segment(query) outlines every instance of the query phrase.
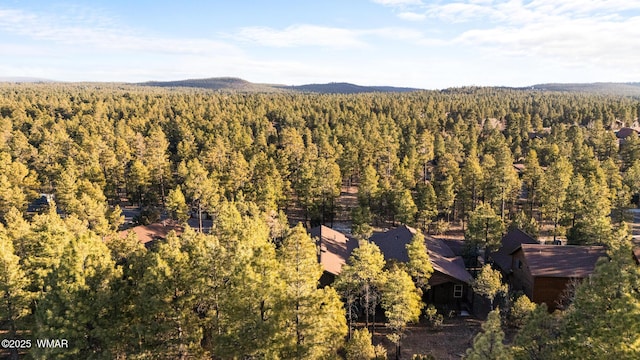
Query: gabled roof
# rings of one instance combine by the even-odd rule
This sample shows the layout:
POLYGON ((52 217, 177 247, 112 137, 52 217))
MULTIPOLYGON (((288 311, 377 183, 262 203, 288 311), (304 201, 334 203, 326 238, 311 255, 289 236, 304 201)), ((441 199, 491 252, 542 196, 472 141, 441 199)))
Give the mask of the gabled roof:
POLYGON ((179 236, 185 230, 174 222, 166 219, 165 221, 153 224, 137 226, 120 232, 120 237, 125 238, 128 234, 131 231, 135 232, 139 241, 146 245, 152 241, 166 238, 170 231, 174 230, 179 236))
POLYGON ((502 238, 500 247, 497 251, 490 254, 490 258, 505 272, 509 272, 511 270, 512 258, 511 253, 523 244, 538 244, 538 242, 532 237, 523 231, 517 228, 511 230, 502 238))
POLYGON ((616 132, 616 137, 619 139, 625 139, 629 136, 633 134, 638 134, 638 132, 636 129, 628 127, 624 127, 622 128, 616 132))
POLYGON ((425 236, 425 240, 430 261, 435 271, 439 272, 457 280, 467 283, 470 283, 473 279, 471 274, 466 269, 462 257, 456 256, 452 250, 441 240, 425 236))
POLYGON ((439 239, 443 242, 450 248, 455 255, 456 256, 461 256, 465 255, 466 251, 466 244, 464 240, 454 239, 439 239))
POLYGON ((410 243, 417 230, 402 224, 401 226, 395 228, 384 232, 375 233, 370 237, 370 241, 376 244, 380 249, 384 256, 385 260, 391 260, 393 259, 400 262, 406 262, 409 260, 406 248, 406 245, 410 243))
MULTIPOLYGON (((456 255, 452 250, 444 241, 427 236, 425 236, 425 243, 430 260, 434 270, 462 282, 469 283, 472 279, 471 275, 466 269, 462 257, 456 255)), ((382 233, 376 233, 369 239, 379 247, 386 260, 393 259, 400 262, 405 262, 409 261, 406 245, 410 243, 417 230, 404 225, 398 227, 382 233)))
POLYGON ((585 278, 592 273, 599 258, 607 256, 605 248, 601 246, 572 246, 528 244, 523 244, 511 253, 514 254, 519 251, 523 252, 527 265, 532 276, 537 277, 581 278, 585 278))
POLYGON ((357 246, 357 242, 355 239, 351 239, 344 234, 328 227, 321 225, 310 230, 310 235, 320 244, 320 256, 319 261, 325 271, 334 275, 340 274, 343 265, 345 265, 351 253, 357 246))

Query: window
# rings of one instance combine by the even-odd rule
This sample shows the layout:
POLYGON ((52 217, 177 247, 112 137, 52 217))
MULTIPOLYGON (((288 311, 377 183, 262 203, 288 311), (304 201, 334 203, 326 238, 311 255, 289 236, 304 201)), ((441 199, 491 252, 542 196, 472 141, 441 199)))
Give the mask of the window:
POLYGON ((519 260, 516 260, 516 265, 518 269, 522 269, 522 264, 521 260, 517 259, 519 260))
POLYGON ((454 286, 453 297, 456 298, 462 298, 463 292, 463 285, 459 284, 455 284, 454 286))

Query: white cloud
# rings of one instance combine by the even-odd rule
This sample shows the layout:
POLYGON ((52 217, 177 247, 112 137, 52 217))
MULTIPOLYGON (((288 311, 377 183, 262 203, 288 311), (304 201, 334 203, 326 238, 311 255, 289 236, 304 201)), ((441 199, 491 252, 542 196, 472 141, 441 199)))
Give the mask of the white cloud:
POLYGON ((636 0, 592 0, 588 1, 580 0, 565 0, 561 1, 547 0, 534 0, 525 6, 530 9, 550 15, 561 15, 565 14, 578 15, 592 14, 595 12, 602 14, 607 14, 640 9, 640 1, 636 0))
POLYGON ((55 16, 30 13, 19 10, 7 9, 0 9, 0 31, 30 38, 34 40, 47 41, 75 47, 80 47, 78 51, 85 51, 88 47, 98 50, 110 51, 117 50, 140 52, 147 51, 151 52, 181 54, 228 53, 238 53, 239 49, 231 45, 219 41, 204 39, 161 38, 142 34, 138 31, 118 24, 110 19, 95 15, 61 16, 55 16))
POLYGON ((239 40, 256 43, 260 45, 274 47, 320 46, 325 47, 341 48, 362 47, 367 45, 359 39, 359 33, 353 30, 342 28, 327 27, 311 25, 295 25, 287 27, 283 30, 279 30, 267 27, 247 27, 242 29, 232 37, 239 40))
POLYGON ((371 0, 375 3, 380 4, 386 6, 392 6, 396 7, 398 6, 417 5, 421 5, 423 1, 419 0, 371 0))
POLYGON ((497 11, 493 7, 480 5, 479 4, 462 2, 456 2, 440 5, 433 5, 428 7, 427 14, 429 17, 436 18, 449 22, 457 23, 471 21, 477 19, 486 17, 489 18, 493 18, 497 15, 497 11))
POLYGON ((241 41, 254 43, 262 46, 269 47, 289 48, 296 47, 312 46, 343 49, 359 49, 372 47, 378 42, 366 40, 372 37, 404 41, 414 44, 421 42, 425 43, 429 41, 421 31, 409 28, 399 27, 387 27, 367 29, 353 29, 317 26, 313 25, 294 25, 281 30, 265 27, 252 27, 240 29, 238 33, 227 36, 241 41))
POLYGON ((613 67, 630 70, 637 67, 637 60, 640 56, 640 44, 633 40, 640 38, 640 17, 634 17, 621 22, 605 21, 598 19, 573 19, 558 23, 551 21, 527 24, 521 27, 509 26, 470 30, 456 38, 455 42, 493 53, 497 56, 520 56, 552 61, 563 66, 569 66, 580 67, 592 65, 602 68, 613 67))
POLYGON ((426 14, 411 12, 402 12, 397 14, 398 17, 405 20, 412 21, 421 21, 427 18, 426 14))
POLYGON ((608 15, 621 18, 624 12, 640 10, 640 0, 565 0, 561 1, 553 0, 534 0, 525 4, 522 0, 457 0, 443 3, 438 2, 426 5, 426 16, 452 22, 469 22, 481 20, 491 23, 502 22, 518 24, 544 20, 549 17, 567 17, 571 18, 588 17, 604 17, 608 15))
POLYGON ((640 12, 640 0, 568 0, 564 1, 550 0, 536 0, 526 3, 521 0, 466 0, 447 3, 436 3, 427 6, 426 16, 458 24, 463 29, 452 37, 452 44, 462 45, 487 56, 487 58, 516 57, 523 59, 532 59, 558 67, 591 68, 604 73, 614 69, 619 72, 630 72, 637 67, 637 60, 640 56, 640 12))

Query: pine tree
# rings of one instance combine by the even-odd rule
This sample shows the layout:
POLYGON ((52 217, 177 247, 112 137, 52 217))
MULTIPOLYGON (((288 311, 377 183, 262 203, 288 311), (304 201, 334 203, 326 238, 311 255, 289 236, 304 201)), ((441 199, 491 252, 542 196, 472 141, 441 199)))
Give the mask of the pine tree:
POLYGON ((485 153, 483 157, 483 164, 484 186, 483 201, 490 204, 497 209, 502 219, 504 219, 507 203, 511 202, 515 200, 520 190, 520 181, 513 166, 513 156, 502 134, 498 132, 492 132, 485 142, 485 153))
POLYGON ((437 198, 431 182, 424 183, 426 184, 418 183, 416 190, 417 193, 416 204, 418 210, 417 217, 418 223, 422 225, 422 228, 426 231, 437 214, 438 213, 437 206, 437 198))
POLYGON ((68 340, 70 348, 32 348, 33 356, 37 358, 44 357, 49 359, 75 357, 81 358, 108 357, 110 346, 109 335, 113 325, 107 310, 111 301, 110 284, 119 274, 107 248, 100 239, 89 233, 75 235, 65 246, 59 263, 51 272, 45 282, 43 298, 37 305, 34 338, 59 338, 68 340))
MULTIPOLYGON (((19 257, 15 255, 12 242, 4 228, 0 227, 0 320, 6 327, 7 332, 3 338, 10 339, 18 339, 18 331, 26 328, 25 321, 30 313, 29 308, 33 294, 26 290, 29 283, 25 273, 19 263, 19 257)), ((18 359, 18 354, 17 349, 10 349, 11 359, 18 359)))
POLYGON ((198 209, 199 231, 203 231, 202 219, 204 211, 212 210, 219 200, 219 190, 215 181, 203 166, 199 160, 195 159, 190 161, 181 169, 185 180, 184 185, 186 194, 192 204, 198 209))
POLYGON ((480 203, 476 209, 469 215, 468 227, 465 233, 465 240, 474 250, 474 254, 477 255, 478 251, 482 248, 494 251, 499 247, 504 230, 504 224, 499 216, 494 211, 490 205, 485 203, 480 203))
POLYGON ((35 216, 32 220, 31 225, 29 229, 21 229, 19 236, 13 238, 16 255, 20 257, 20 263, 29 280, 29 290, 36 293, 44 290, 48 275, 60 264, 61 258, 65 248, 73 236, 64 221, 57 215, 55 205, 50 207, 47 213, 35 216))
POLYGON ((379 177, 374 167, 370 164, 363 169, 360 179, 358 190, 358 197, 360 204, 372 207, 374 199, 378 196, 379 188, 379 177))
POLYGON ((434 156, 434 137, 429 130, 424 130, 420 135, 417 143, 417 147, 418 159, 421 165, 422 169, 422 181, 426 183, 428 176, 428 162, 432 160, 434 156))
POLYGON ((523 231, 534 238, 538 238, 540 227, 537 221, 533 217, 529 217, 525 212, 521 210, 516 214, 509 225, 509 229, 519 229, 523 231))
POLYGON ((354 249, 348 261, 348 265, 344 266, 336 281, 335 285, 342 295, 346 302, 349 319, 349 325, 351 326, 354 316, 352 307, 355 305, 355 301, 359 299, 362 306, 365 317, 365 326, 368 328, 370 324, 370 316, 373 315, 375 320, 375 309, 379 302, 381 286, 384 281, 384 271, 385 262, 384 257, 377 245, 367 241, 360 241, 358 248, 354 249))
POLYGON ((527 197, 529 201, 529 216, 533 218, 534 214, 534 207, 537 199, 536 196, 541 184, 544 172, 540 165, 537 153, 535 149, 531 149, 525 159, 523 177, 523 181, 527 190, 527 197))
POLYGON ((502 283, 502 276, 499 270, 495 270, 489 264, 485 264, 482 268, 472 285, 475 292, 480 295, 486 297, 490 301, 492 311, 494 306, 494 300, 499 293, 505 294, 508 290, 508 287, 502 283))
POLYGON ((582 282, 576 290, 572 303, 568 309, 560 331, 560 343, 553 355, 557 358, 597 358, 610 357, 618 359, 637 359, 640 355, 640 295, 637 290, 640 285, 640 269, 631 257, 631 242, 627 237, 619 241, 611 241, 610 259, 600 259, 593 274, 582 282))
POLYGON ((483 171, 478 158, 475 147, 474 146, 466 159, 463 167, 461 170, 461 178, 460 199, 461 199, 464 212, 473 211, 478 203, 482 192, 483 180, 483 171))
POLYGON ((155 251, 147 251, 136 266, 142 267, 137 284, 137 295, 133 301, 135 315, 130 322, 131 336, 134 340, 134 348, 132 352, 141 356, 149 356, 153 354, 163 354, 168 358, 184 359, 200 354, 201 350, 199 342, 202 338, 202 334, 197 315, 194 310, 198 289, 195 285, 194 273, 190 270, 188 254, 181 249, 180 240, 175 234, 170 234, 165 242, 157 243, 155 251))
POLYGON ((317 261, 315 245, 300 223, 291 232, 284 240, 279 253, 283 268, 283 279, 286 285, 286 303, 283 308, 286 324, 285 344, 282 357, 294 359, 319 359, 335 354, 342 345, 342 340, 347 333, 347 329, 344 309, 336 293, 332 288, 318 289, 317 284, 322 272, 321 268, 317 261))
POLYGON ((372 343, 372 337, 369 331, 365 328, 360 330, 355 330, 352 337, 347 343, 345 347, 347 360, 371 360, 375 358, 375 349, 372 343))
POLYGON ((166 206, 168 210, 172 213, 172 217, 180 223, 186 222, 189 218, 189 209, 187 204, 183 193, 179 184, 176 188, 169 191, 166 201, 166 206))
POLYGON ((406 245, 407 252, 409 260, 407 264, 407 271, 413 278, 417 288, 422 291, 428 290, 429 286, 428 282, 433 272, 433 267, 430 261, 424 237, 421 232, 417 232, 412 238, 411 242, 406 245))
POLYGON ((410 226, 414 225, 417 211, 417 207, 414 202, 411 193, 408 189, 401 191, 397 191, 394 206, 396 210, 396 218, 400 223, 410 225, 410 226))
MULTIPOLYGON (((611 204, 608 196, 609 190, 605 182, 604 176, 597 177, 592 175, 585 181, 579 173, 572 181, 567 191, 567 196, 564 213, 573 215, 569 220, 571 227, 567 234, 568 241, 572 244, 606 244, 611 238, 613 234, 611 223, 611 204)), ((597 172, 601 173, 599 167, 597 172)))
POLYGON ((473 347, 467 350, 465 359, 472 360, 508 360, 512 359, 512 354, 510 349, 503 344, 504 336, 505 336, 500 323, 500 313, 499 308, 490 312, 487 320, 482 326, 481 332, 474 338, 473 347))
POLYGON ((372 217, 371 212, 368 206, 359 205, 351 211, 352 222, 352 228, 351 232, 357 239, 361 240, 365 240, 369 238, 373 233, 373 229, 371 225, 372 217))
POLYGON ((145 200, 145 196, 147 189, 150 184, 151 176, 147 167, 142 161, 138 160, 134 160, 131 164, 129 170, 129 174, 128 176, 130 180, 129 184, 131 187, 130 193, 132 198, 136 200, 140 208, 145 200))
POLYGON ((156 126, 151 129, 147 137, 145 137, 146 146, 145 147, 146 151, 144 155, 144 163, 148 170, 150 179, 160 189, 160 198, 164 204, 165 198, 165 188, 167 184, 167 179, 170 175, 170 166, 168 152, 169 143, 163 131, 160 127, 156 126))
MULTIPOLYGON (((218 259, 215 251, 207 255, 216 259, 213 263, 205 257, 197 261, 205 268, 204 274, 207 284, 203 296, 210 299, 204 306, 216 310, 211 314, 214 325, 211 341, 216 355, 223 357, 273 357, 281 350, 288 337, 286 283, 281 275, 283 270, 276 257, 275 246, 269 240, 269 230, 262 219, 250 216, 242 216, 232 237, 220 234, 221 243, 217 244, 211 240, 213 246, 222 247, 220 251, 228 255, 226 259, 218 259)), ((216 250, 206 247, 205 254, 216 250)), ((224 216, 228 209, 222 209, 221 215, 224 216)))
POLYGON ((557 343, 560 323, 558 317, 549 313, 546 304, 537 305, 534 310, 525 318, 524 323, 514 339, 513 346, 514 358, 520 360, 542 360, 552 358, 552 352, 557 343))
POLYGON ((456 185, 458 184, 459 170, 459 166, 451 154, 445 152, 445 155, 438 159, 438 164, 435 170, 434 189, 437 196, 439 210, 449 215, 451 213, 456 197, 456 185))
POLYGON ((536 304, 531 301, 527 295, 521 294, 516 300, 512 302, 510 307, 508 317, 511 325, 517 328, 521 328, 524 324, 526 320, 537 307, 536 304))
POLYGON ((388 326, 392 332, 387 337, 396 345, 396 359, 400 359, 402 340, 408 323, 418 321, 423 305, 419 292, 412 280, 410 275, 398 267, 396 267, 389 272, 383 288, 382 295, 382 305, 388 322, 388 326))
POLYGON ((563 157, 561 157, 550 165, 547 169, 543 178, 543 182, 541 187, 540 200, 542 204, 542 209, 544 217, 552 221, 554 226, 553 230, 554 242, 559 234, 558 225, 562 217, 564 204, 567 196, 567 191, 572 175, 572 169, 570 163, 563 157))

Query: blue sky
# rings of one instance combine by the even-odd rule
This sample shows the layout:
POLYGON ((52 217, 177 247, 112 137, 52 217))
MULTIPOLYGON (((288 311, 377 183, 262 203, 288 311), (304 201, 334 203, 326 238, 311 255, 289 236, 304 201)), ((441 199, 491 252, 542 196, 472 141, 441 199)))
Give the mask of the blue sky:
POLYGON ((343 81, 366 85, 409 86, 430 89, 469 85, 523 86, 548 82, 617 82, 640 81, 640 0, 430 0, 216 1, 119 0, 73 1, 3 0, 0 4, 0 77, 28 76, 67 81, 137 81, 234 76, 254 82, 286 84, 298 84, 343 81))

